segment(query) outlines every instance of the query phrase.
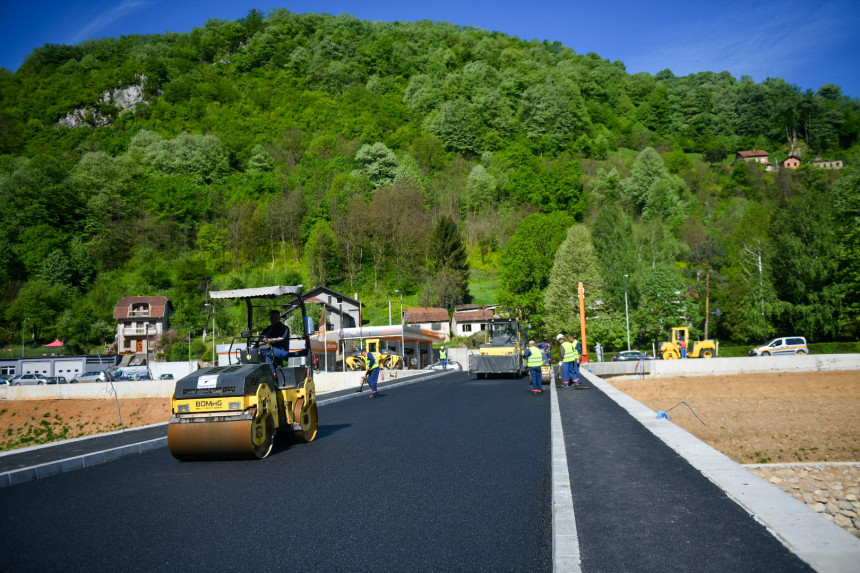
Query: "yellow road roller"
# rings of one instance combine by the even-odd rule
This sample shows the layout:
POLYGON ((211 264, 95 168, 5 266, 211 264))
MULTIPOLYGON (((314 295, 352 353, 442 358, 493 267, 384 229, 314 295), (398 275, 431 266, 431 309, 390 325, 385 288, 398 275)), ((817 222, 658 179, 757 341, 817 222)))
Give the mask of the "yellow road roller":
POLYGON ((268 287, 209 292, 211 300, 228 299, 246 301, 248 328, 231 342, 227 365, 202 368, 177 381, 171 403, 172 415, 168 425, 168 447, 172 455, 180 460, 239 459, 263 459, 271 453, 276 433, 310 443, 317 435, 318 415, 312 365, 310 337, 314 332, 314 322, 307 314, 300 286, 273 286, 268 287), (285 356, 275 357, 272 364, 266 363, 265 356, 271 348, 271 336, 253 335, 254 309, 278 310, 285 324, 297 324, 289 317, 301 315, 301 332, 291 334, 288 325, 279 325, 283 330, 283 342, 278 341, 286 352, 285 356))

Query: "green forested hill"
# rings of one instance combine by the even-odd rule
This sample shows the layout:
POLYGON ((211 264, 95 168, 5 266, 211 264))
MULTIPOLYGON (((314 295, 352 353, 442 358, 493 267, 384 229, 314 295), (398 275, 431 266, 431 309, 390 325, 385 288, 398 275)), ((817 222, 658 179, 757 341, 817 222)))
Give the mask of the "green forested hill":
MULTIPOLYGON (((670 326, 684 321, 703 333, 706 300, 710 301, 709 335, 745 343, 776 333, 803 334, 813 340, 857 339, 858 331, 858 225, 860 105, 831 84, 807 93, 776 78, 761 83, 710 72, 683 77, 626 73, 623 63, 577 53, 557 43, 535 42, 441 22, 383 23, 281 10, 232 22, 212 21, 190 33, 126 37, 39 48, 14 74, 0 69, 0 321, 0 335, 8 343, 20 339, 23 319, 40 342, 59 337, 79 349, 111 339, 112 307, 122 296, 165 294, 176 305, 175 326, 199 327, 206 290, 283 283, 325 284, 360 296, 380 318, 398 288, 409 303, 450 306, 468 299, 469 268, 480 273, 484 294, 488 275, 498 277, 498 301, 547 329, 570 328, 579 309, 559 302, 585 280, 594 333, 611 349, 623 345, 625 277, 634 337, 649 342, 670 326), (801 169, 766 172, 753 164, 731 162, 736 150, 766 149, 774 162, 794 151, 805 161, 801 169), (127 112, 114 90, 140 85, 144 100, 127 112), (846 170, 828 171, 807 164, 815 158, 844 160, 846 170), (78 109, 77 128, 57 123, 78 109)), ((216 313, 220 329, 236 330, 242 314, 225 308, 216 313)))

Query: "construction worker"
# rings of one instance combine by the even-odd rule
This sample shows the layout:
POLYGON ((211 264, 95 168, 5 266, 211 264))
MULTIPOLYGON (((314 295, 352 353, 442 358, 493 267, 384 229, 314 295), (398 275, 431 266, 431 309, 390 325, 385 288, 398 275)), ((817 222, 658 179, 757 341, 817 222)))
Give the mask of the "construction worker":
POLYGON ((563 342, 561 346, 561 359, 560 364, 562 367, 563 387, 569 387, 571 383, 575 386, 579 384, 579 378, 577 370, 577 361, 579 357, 577 349, 575 337, 570 334, 567 341, 563 342))
POLYGON ((440 361, 443 368, 443 370, 447 370, 447 351, 445 347, 444 346, 440 348, 439 355, 440 361))
POLYGON ((379 396, 377 389, 377 381, 379 374, 379 361, 373 352, 368 352, 365 347, 361 352, 362 355, 365 359, 367 373, 366 375, 368 384, 372 391, 371 398, 378 398, 379 396))
POLYGON ((531 377, 532 387, 531 392, 534 394, 542 393, 542 381, 541 370, 544 360, 544 353, 535 345, 535 341, 531 340, 525 355, 527 359, 527 365, 531 377))

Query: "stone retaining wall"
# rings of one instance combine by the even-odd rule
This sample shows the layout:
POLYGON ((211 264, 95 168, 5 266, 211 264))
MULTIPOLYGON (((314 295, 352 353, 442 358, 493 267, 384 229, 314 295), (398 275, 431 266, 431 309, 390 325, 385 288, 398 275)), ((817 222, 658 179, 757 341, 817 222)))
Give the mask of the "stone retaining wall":
POLYGON ((770 482, 804 503, 812 509, 856 536, 860 538, 860 463, 814 463, 804 464, 795 463, 791 464, 766 464, 745 466, 756 475, 770 482))

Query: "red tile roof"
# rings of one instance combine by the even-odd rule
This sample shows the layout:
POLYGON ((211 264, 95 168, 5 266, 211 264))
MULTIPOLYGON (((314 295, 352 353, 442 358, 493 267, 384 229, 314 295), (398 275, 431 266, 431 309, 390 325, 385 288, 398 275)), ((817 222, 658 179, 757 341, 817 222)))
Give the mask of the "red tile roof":
POLYGON ((132 297, 124 297, 116 304, 114 312, 114 319, 127 319, 132 306, 136 304, 149 304, 149 318, 161 318, 165 316, 166 310, 170 303, 166 296, 134 296, 132 297))
POLYGON ((458 323, 469 322, 487 321, 494 318, 494 314, 492 310, 488 309, 477 309, 473 310, 469 310, 456 312, 454 314, 454 318, 458 323))
POLYGON ((770 154, 766 151, 762 150, 747 150, 745 151, 738 151, 737 154, 742 157, 750 157, 748 158, 757 157, 766 157, 770 154))
POLYGON ((449 322, 449 314, 447 310, 443 308, 412 308, 404 310, 404 319, 406 323, 446 322, 449 322))

